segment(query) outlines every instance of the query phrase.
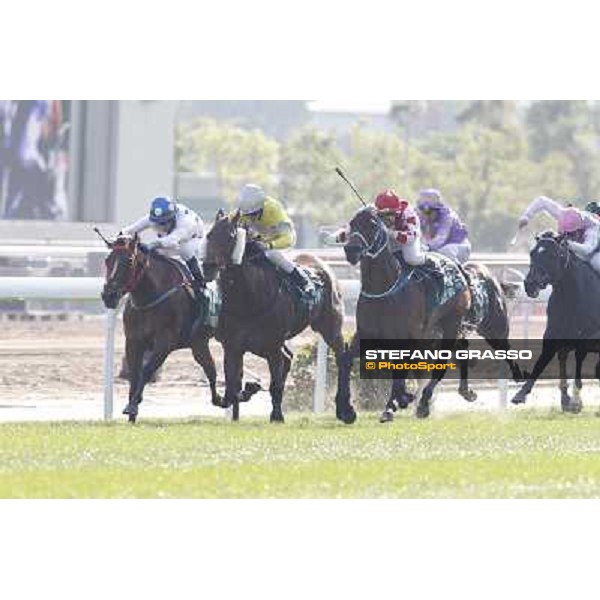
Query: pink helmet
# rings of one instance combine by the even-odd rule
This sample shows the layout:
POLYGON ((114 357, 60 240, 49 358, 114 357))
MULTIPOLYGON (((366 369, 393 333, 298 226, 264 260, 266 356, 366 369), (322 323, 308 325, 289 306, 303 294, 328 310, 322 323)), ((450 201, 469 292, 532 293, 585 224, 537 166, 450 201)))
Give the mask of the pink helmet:
POLYGON ((584 228, 584 222, 581 213, 577 208, 569 207, 564 210, 558 220, 558 229, 559 233, 570 233, 584 228))

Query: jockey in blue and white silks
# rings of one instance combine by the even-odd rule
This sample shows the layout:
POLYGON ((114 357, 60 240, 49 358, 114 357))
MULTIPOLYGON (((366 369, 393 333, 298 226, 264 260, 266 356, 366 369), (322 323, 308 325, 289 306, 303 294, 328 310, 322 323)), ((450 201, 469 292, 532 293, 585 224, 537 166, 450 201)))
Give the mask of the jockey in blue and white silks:
POLYGON ((202 219, 191 209, 167 197, 160 196, 153 199, 148 215, 122 229, 121 234, 132 235, 143 231, 152 228, 157 235, 156 239, 147 244, 149 249, 155 249, 167 255, 179 255, 186 263, 194 279, 193 283, 194 291, 198 292, 204 289, 205 282, 199 262, 203 252, 204 226, 202 219))
POLYGON ((419 194, 417 205, 423 233, 423 241, 429 250, 442 254, 460 264, 465 263, 469 258, 471 251, 471 245, 468 238, 468 232, 466 227, 455 211, 445 204, 439 191, 435 189, 424 189, 419 194))

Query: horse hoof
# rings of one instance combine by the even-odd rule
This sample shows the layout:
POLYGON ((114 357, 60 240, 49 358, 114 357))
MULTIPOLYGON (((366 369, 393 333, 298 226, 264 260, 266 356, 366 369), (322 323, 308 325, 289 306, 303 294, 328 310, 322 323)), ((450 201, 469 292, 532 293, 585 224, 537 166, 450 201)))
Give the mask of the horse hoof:
POLYGON ((396 399, 396 403, 397 403, 399 409, 406 409, 415 399, 415 395, 410 393, 405 393, 400 397, 396 399))
POLYGON ((244 391, 248 398, 247 397, 248 401, 251 397, 262 389, 262 386, 257 382, 246 382, 244 386, 244 391))
POLYGON ((379 421, 381 423, 385 423, 392 422, 394 419, 394 415, 392 410, 388 409, 385 409, 380 416, 379 421))
POLYGON ((421 419, 426 418, 428 418, 430 414, 430 408, 428 403, 424 404, 422 403, 418 405, 416 412, 416 417, 421 419))
POLYGON ((470 389, 466 389, 468 390, 459 391, 459 394, 468 402, 473 402, 478 399, 477 398, 477 393, 470 389))
POLYGON ((129 404, 123 409, 122 414, 136 417, 138 413, 138 409, 136 405, 129 404))
POLYGON ((572 401, 571 397, 567 394, 565 393, 566 394, 561 394, 561 411, 564 412, 571 412, 572 406, 572 401))
POLYGON ((282 413, 273 411, 270 416, 270 422, 273 423, 284 423, 284 417, 282 413))
POLYGON ((336 411, 336 418, 341 421, 345 424, 349 425, 354 423, 357 418, 357 414, 354 408, 351 406, 344 410, 340 410, 336 411))
POLYGON ((513 398, 511 399, 511 403, 516 405, 520 404, 524 404, 526 401, 526 394, 521 392, 517 392, 513 398))
POLYGON ((221 396, 217 395, 215 395, 211 400, 212 405, 221 408, 225 408, 223 404, 223 400, 221 396))
POLYGON ((129 414, 128 418, 128 422, 133 424, 134 423, 136 422, 137 415, 133 414, 129 414))

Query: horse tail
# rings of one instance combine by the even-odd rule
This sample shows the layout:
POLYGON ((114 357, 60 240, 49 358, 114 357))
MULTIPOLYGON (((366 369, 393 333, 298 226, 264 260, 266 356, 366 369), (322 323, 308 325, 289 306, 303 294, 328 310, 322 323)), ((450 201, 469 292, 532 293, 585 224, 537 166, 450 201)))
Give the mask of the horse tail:
POLYGON ((314 268, 323 282, 326 298, 332 305, 336 309, 340 312, 343 317, 344 313, 344 304, 340 284, 332 269, 322 260, 313 254, 305 253, 300 253, 295 258, 295 262, 300 265, 314 268))

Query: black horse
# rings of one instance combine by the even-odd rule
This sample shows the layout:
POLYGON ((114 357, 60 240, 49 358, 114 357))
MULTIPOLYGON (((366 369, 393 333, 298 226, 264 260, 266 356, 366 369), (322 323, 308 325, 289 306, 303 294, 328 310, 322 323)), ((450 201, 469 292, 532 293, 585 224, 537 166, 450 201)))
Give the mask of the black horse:
MULTIPOLYGON (((590 265, 575 255, 569 248, 565 237, 546 232, 536 237, 536 244, 530 253, 530 268, 525 280, 525 290, 528 296, 534 298, 538 296, 540 291, 551 284, 552 288, 547 308, 547 323, 542 345, 542 350, 527 381, 511 400, 514 404, 524 403, 534 384, 557 353, 561 354, 561 361, 565 361, 568 351, 575 350, 578 369, 575 379, 581 381, 581 365, 587 352, 600 350, 600 304, 596 299, 600 297, 600 278, 590 265)), ((561 375, 565 375, 563 362, 561 364, 561 375)), ((563 395, 563 409, 565 403, 563 395)))
MULTIPOLYGON (((282 401, 285 384, 291 364, 292 355, 285 343, 309 326, 321 335, 339 360, 346 348, 342 334, 343 316, 343 304, 338 282, 330 269, 315 257, 307 254, 297 258, 296 262, 312 267, 315 281, 322 291, 311 305, 307 305, 289 285, 285 285, 281 274, 267 261, 259 247, 252 240, 242 245, 244 237, 239 227, 240 213, 228 217, 220 210, 213 226, 207 235, 206 255, 204 262, 204 272, 207 280, 214 279, 220 271, 219 284, 222 294, 222 311, 216 335, 223 345, 226 388, 224 404, 233 407, 233 419, 239 418, 239 402, 248 399, 248 389, 241 390, 244 353, 250 352, 267 360, 271 376, 270 391, 272 403, 271 422, 283 422, 282 401), (241 245, 241 261, 234 258, 241 245)), ((339 395, 336 399, 336 417, 346 423, 354 423, 357 414, 349 401, 340 401, 339 395)))
POLYGON ((222 403, 216 389, 216 369, 209 347, 209 340, 214 334, 214 329, 199 319, 197 302, 192 296, 190 282, 184 267, 175 261, 145 249, 136 236, 119 236, 114 242, 106 242, 111 251, 106 260, 107 275, 101 298, 107 308, 115 308, 123 294, 130 293, 124 311, 125 353, 130 372, 129 403, 122 412, 128 415, 130 422, 135 422, 138 414, 138 405, 142 402, 144 387, 172 351, 182 348, 191 348, 194 358, 202 367, 209 381, 213 404, 221 407, 222 403))

